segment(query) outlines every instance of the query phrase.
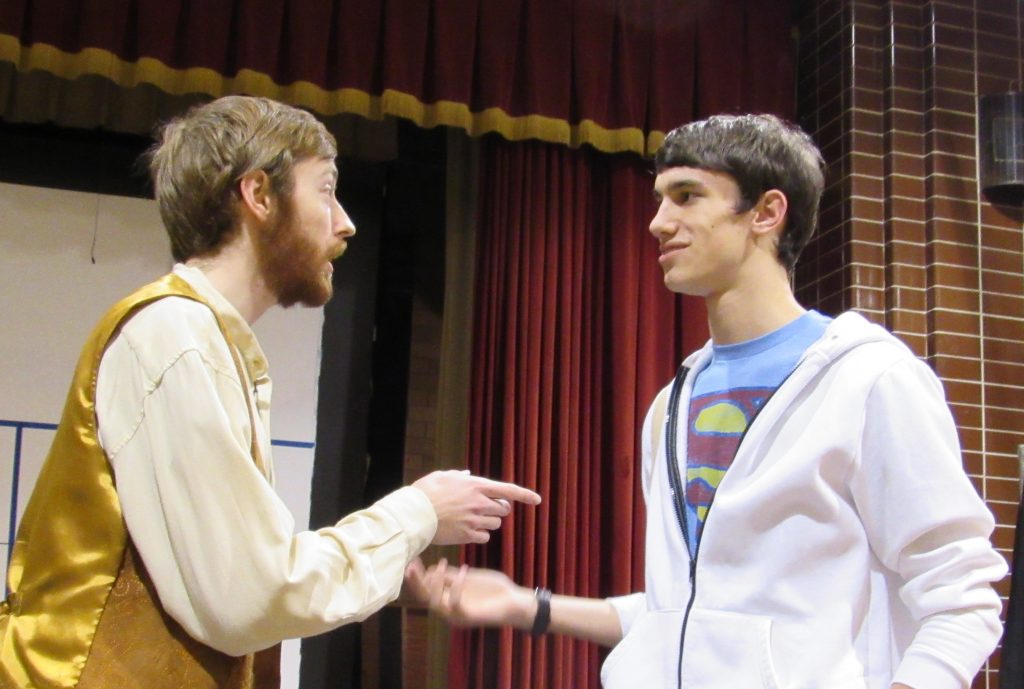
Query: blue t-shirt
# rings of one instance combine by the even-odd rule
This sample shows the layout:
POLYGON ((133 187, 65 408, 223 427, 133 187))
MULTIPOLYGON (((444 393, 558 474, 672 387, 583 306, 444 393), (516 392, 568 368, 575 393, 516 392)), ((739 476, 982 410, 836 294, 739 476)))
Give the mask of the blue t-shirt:
POLYGON ((707 513, 719 485, 734 458, 741 437, 760 408, 793 370, 808 347, 821 337, 831 319, 815 311, 809 311, 778 330, 752 340, 730 345, 714 345, 711 362, 696 377, 689 407, 685 498, 690 548, 695 551, 700 538, 707 513))

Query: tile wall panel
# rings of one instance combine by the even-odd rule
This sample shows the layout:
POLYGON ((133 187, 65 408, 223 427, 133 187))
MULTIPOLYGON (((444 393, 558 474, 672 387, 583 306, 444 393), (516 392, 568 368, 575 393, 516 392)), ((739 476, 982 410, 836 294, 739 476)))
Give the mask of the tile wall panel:
MULTIPOLYGON (((1009 559, 1021 489, 1017 452, 1024 438, 1024 225, 1021 208, 995 205, 982 193, 978 179, 976 105, 978 95, 1020 89, 1024 78, 1024 5, 1016 0, 843 0, 821 4, 807 0, 798 4, 799 53, 798 94, 799 121, 821 146, 829 168, 820 231, 801 259, 795 278, 798 298, 831 314, 852 307, 893 330, 935 369, 945 386, 961 436, 966 470, 998 520, 993 541, 1009 559)), ((998 689, 998 650, 974 684, 975 689, 998 689)), ((1008 594, 1008 579, 998 586, 1002 596, 1008 594)))

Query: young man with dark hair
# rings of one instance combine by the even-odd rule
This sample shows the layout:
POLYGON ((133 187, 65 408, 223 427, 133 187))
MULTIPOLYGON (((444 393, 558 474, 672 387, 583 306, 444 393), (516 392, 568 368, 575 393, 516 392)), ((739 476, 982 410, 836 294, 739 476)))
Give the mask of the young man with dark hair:
POLYGON ((164 127, 150 157, 156 197, 177 262, 172 273, 121 301, 102 318, 83 350, 56 436, 19 528, 8 571, 8 596, 0 608, 0 688, 228 689, 277 686, 276 645, 283 639, 317 634, 366 617, 398 595, 406 565, 429 544, 485 543, 515 500, 535 504, 540 497, 523 488, 457 472, 435 472, 324 529, 294 533, 294 519, 274 491, 269 432, 270 392, 268 365, 250 325, 273 305, 323 305, 331 296, 333 263, 356 230, 336 198, 335 140, 311 114, 267 99, 231 96, 195 108, 164 127))
POLYGON ((963 471, 955 426, 936 375, 894 336, 851 311, 833 319, 799 306, 790 285, 793 265, 814 230, 824 174, 820 154, 806 133, 772 116, 716 116, 672 131, 656 155, 658 208, 649 228, 659 245, 665 285, 673 291, 705 298, 712 340, 685 360, 673 383, 658 394, 642 432, 643 488, 647 506, 645 592, 601 601, 532 593, 497 572, 411 565, 407 580, 432 607, 459 624, 510 624, 522 629, 570 634, 614 647, 601 670, 605 689, 779 687, 794 689, 954 689, 967 687, 1000 638, 1000 601, 991 584, 1006 574, 1006 564, 989 543, 994 521, 963 471))

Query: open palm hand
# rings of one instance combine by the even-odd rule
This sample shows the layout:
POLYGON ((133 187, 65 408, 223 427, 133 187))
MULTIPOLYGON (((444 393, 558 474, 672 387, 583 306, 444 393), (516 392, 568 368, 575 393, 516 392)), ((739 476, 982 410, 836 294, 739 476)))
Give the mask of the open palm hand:
POLYGON ((506 574, 495 570, 472 568, 464 565, 458 568, 449 567, 445 559, 427 569, 419 559, 409 565, 406 574, 406 587, 416 598, 455 625, 464 626, 489 626, 512 625, 522 628, 529 626, 536 609, 536 603, 532 592, 515 584, 506 574))

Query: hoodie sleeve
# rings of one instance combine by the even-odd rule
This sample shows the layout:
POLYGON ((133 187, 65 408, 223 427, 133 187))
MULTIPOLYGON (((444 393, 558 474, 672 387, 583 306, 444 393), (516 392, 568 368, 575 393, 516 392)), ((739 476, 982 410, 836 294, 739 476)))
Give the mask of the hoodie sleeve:
POLYGON ((878 378, 867 398, 859 468, 855 471, 850 485, 874 552, 900 579, 899 595, 918 625, 892 681, 932 689, 965 689, 995 647, 1000 635, 1000 600, 992 585, 1007 573, 1006 563, 989 542, 995 521, 964 472, 955 425, 937 377, 925 364, 908 354, 886 369, 878 378))
MULTIPOLYGON (((657 448, 656 445, 663 428, 658 433, 654 432, 655 425, 664 426, 666 406, 670 385, 659 392, 648 411, 641 429, 641 469, 640 476, 644 500, 648 498, 657 448)), ((630 629, 646 608, 646 598, 643 592, 628 595, 613 597, 607 599, 618 615, 623 637, 627 635, 630 629)))
POLYGON ((612 606, 615 610, 618 616, 622 632, 622 637, 625 638, 633 625, 639 618, 646 608, 646 601, 645 594, 641 592, 622 596, 613 597, 606 599, 612 606))

